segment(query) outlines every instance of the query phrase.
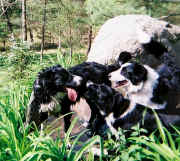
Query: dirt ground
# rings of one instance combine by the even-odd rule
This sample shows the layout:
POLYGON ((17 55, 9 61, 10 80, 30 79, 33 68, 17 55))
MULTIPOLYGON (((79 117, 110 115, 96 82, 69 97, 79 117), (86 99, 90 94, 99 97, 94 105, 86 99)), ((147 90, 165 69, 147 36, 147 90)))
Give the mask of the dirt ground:
MULTIPOLYGON (((88 104, 87 104, 85 100, 81 99, 80 102, 75 105, 71 107, 72 111, 76 113, 73 114, 71 121, 72 120, 76 117, 78 117, 78 120, 73 129, 71 133, 71 135, 75 135, 79 133, 85 129, 86 128, 82 126, 81 120, 89 121, 91 115, 91 111, 88 104)), ((56 118, 52 116, 48 119, 48 120, 46 125, 44 126, 48 126, 48 132, 51 132, 52 130, 56 130, 51 134, 51 135, 53 139, 56 139, 59 134, 62 139, 64 136, 64 124, 63 117, 56 118), (60 126, 60 131, 54 129, 58 129, 60 126)))

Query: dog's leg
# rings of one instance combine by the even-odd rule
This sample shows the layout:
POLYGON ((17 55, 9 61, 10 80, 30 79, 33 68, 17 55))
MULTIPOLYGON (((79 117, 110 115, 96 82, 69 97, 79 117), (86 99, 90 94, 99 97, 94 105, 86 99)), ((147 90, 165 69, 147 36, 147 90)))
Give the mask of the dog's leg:
MULTIPOLYGON (((33 122, 33 120, 35 124, 38 128, 40 125, 40 124, 48 118, 48 112, 40 112, 40 105, 39 100, 35 98, 34 93, 33 91, 31 94, 31 95, 27 109, 26 115, 26 119, 25 126, 27 126, 33 122)), ((32 128, 29 130, 31 131, 35 130, 34 129, 33 125, 32 128)))
POLYGON ((110 129, 110 130, 114 136, 115 136, 118 141, 119 138, 118 131, 115 129, 113 125, 115 121, 115 119, 113 115, 113 113, 111 113, 106 117, 105 118, 106 122, 108 126, 110 129))
POLYGON ((102 115, 97 115, 95 119, 92 123, 91 126, 91 130, 93 134, 102 136, 103 137, 104 137, 104 133, 105 133, 107 126, 106 129, 104 125, 106 124, 104 117, 100 116, 102 115))
POLYGON ((95 129, 97 116, 96 114, 94 109, 93 111, 94 108, 91 108, 91 116, 87 126, 85 127, 90 130, 88 133, 89 136, 92 136, 95 132, 96 134, 96 127, 95 129))
POLYGON ((70 106, 73 104, 69 99, 67 95, 62 99, 61 104, 61 114, 66 115, 64 114, 68 114, 68 115, 64 117, 64 129, 66 133, 69 128, 70 127, 72 114, 70 114, 71 110, 70 111, 70 106))

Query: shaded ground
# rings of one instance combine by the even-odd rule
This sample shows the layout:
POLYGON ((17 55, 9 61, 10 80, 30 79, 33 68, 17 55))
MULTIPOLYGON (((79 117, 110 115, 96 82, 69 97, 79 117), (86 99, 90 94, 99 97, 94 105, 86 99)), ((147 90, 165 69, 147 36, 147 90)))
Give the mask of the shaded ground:
MULTIPOLYGON (((90 118, 91 112, 89 107, 85 100, 81 99, 81 101, 74 106, 72 106, 72 111, 74 111, 75 112, 72 117, 72 120, 77 116, 79 119, 75 125, 73 129, 71 134, 74 135, 79 133, 85 129, 82 124, 81 120, 83 120, 88 121, 90 118)), ((59 117, 58 119, 54 117, 51 117, 48 119, 47 126, 50 126, 51 131, 60 127, 61 130, 60 131, 56 130, 52 133, 52 138, 55 139, 56 139, 59 134, 62 139, 64 136, 64 122, 62 117, 59 117)), ((88 139, 86 135, 83 136, 81 140, 86 140, 88 139)))

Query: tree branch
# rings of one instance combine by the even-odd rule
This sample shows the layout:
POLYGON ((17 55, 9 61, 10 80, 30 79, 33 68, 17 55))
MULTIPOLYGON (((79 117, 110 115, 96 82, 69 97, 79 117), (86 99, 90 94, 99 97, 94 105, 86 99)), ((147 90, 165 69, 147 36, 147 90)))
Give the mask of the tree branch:
POLYGON ((180 16, 180 13, 173 13, 171 14, 170 14, 166 16, 159 17, 158 19, 161 20, 174 16, 180 16))
POLYGON ((4 15, 7 11, 9 7, 11 7, 18 2, 17 1, 17 0, 13 2, 11 2, 11 3, 6 1, 0 0, 0 5, 2 12, 0 15, 0 17, 4 15))

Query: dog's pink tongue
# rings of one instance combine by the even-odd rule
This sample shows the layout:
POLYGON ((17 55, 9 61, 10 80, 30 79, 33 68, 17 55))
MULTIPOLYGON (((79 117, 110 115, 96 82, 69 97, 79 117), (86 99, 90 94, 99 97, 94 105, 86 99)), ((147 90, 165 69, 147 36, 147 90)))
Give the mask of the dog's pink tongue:
POLYGON ((74 89, 68 88, 66 88, 68 94, 68 98, 72 101, 75 102, 77 98, 77 93, 74 89))

